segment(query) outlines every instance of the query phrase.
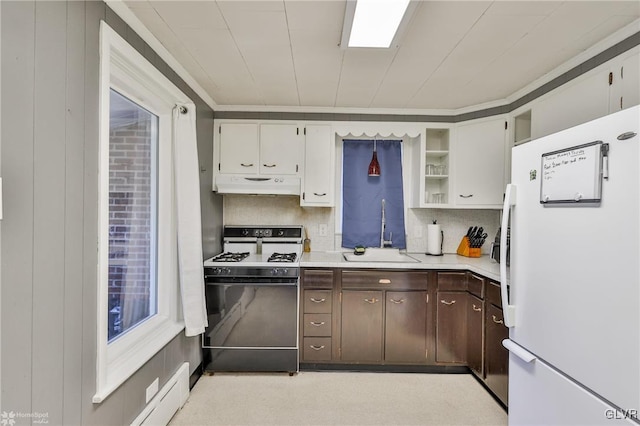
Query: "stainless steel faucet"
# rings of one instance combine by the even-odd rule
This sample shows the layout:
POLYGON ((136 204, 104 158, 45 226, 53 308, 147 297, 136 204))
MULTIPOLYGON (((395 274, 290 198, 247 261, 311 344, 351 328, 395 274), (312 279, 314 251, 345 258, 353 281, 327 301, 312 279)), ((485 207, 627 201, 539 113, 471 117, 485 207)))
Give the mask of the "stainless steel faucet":
POLYGON ((381 231, 380 248, 389 247, 393 246, 392 245, 392 232, 390 232, 389 240, 385 240, 384 237, 386 229, 385 203, 385 199, 382 199, 382 210, 381 227, 381 231))

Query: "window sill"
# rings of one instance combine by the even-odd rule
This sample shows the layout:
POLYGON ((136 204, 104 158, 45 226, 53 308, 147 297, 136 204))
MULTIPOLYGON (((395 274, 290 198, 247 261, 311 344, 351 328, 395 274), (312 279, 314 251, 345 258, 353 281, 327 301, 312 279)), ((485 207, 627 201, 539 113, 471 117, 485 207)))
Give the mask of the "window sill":
POLYGON ((173 323, 167 320, 157 327, 134 345, 128 348, 126 352, 118 356, 118 361, 116 365, 109 365, 104 373, 105 381, 103 384, 98 384, 96 393, 92 399, 93 403, 101 403, 121 385, 127 380, 148 361, 161 350, 184 329, 184 322, 173 323))

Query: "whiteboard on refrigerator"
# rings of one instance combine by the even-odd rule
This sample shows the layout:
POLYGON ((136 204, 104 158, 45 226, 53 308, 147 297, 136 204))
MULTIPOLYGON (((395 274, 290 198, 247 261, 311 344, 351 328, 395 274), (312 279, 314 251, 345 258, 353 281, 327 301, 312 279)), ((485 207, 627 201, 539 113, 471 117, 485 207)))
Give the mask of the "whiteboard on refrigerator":
POLYGON ((543 154, 541 164, 540 203, 544 205, 563 204, 599 204, 601 199, 603 175, 606 179, 606 154, 609 146, 600 140, 543 154))

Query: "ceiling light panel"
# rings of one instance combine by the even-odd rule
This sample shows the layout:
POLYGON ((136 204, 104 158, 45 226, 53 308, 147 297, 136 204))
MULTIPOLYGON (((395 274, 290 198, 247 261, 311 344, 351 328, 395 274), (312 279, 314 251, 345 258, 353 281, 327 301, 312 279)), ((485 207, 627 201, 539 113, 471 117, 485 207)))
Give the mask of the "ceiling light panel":
POLYGON ((410 0, 358 0, 356 4, 348 45, 350 47, 363 47, 386 48, 390 47, 392 41, 404 16, 410 0))

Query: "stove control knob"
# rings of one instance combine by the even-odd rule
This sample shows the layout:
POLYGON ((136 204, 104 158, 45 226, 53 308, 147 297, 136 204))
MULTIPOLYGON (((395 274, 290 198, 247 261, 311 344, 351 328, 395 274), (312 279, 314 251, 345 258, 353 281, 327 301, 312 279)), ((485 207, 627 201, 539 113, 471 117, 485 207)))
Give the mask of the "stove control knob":
POLYGON ((284 269, 281 271, 283 276, 287 275, 288 273, 288 269, 284 268, 286 269, 284 269))
POLYGON ((243 237, 244 236, 248 236, 249 234, 249 230, 247 229, 242 229, 241 233, 243 237))
POLYGON ((283 229, 279 229, 277 233, 277 235, 281 237, 284 236, 284 231, 283 229))
POLYGON ((271 275, 278 275, 279 271, 279 269, 277 268, 273 268, 271 271, 271 275))
POLYGON ((228 275, 231 273, 231 269, 229 268, 224 268, 224 273, 228 275))

